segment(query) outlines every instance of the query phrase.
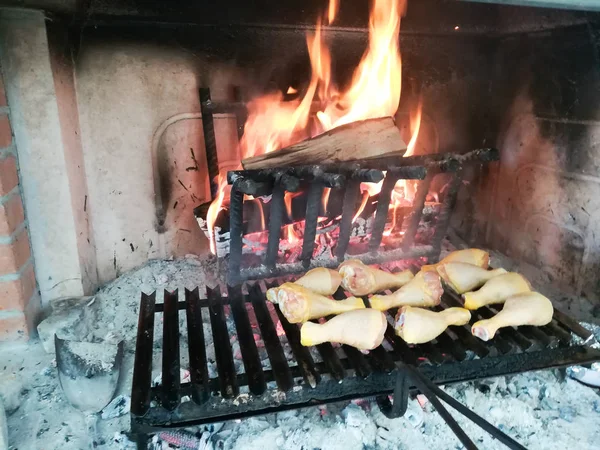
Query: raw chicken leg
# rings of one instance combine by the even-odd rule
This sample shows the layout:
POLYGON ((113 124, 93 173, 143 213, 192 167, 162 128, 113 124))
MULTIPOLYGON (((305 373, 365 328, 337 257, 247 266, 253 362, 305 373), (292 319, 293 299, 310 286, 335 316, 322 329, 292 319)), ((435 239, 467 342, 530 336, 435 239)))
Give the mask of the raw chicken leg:
POLYGON ((417 344, 428 342, 434 339, 446 330, 449 325, 464 325, 469 322, 471 315, 469 311, 463 308, 454 307, 438 312, 408 306, 404 306, 398 312, 395 319, 394 327, 396 334, 408 343, 417 344))
POLYGON ((322 296, 294 283, 283 283, 277 290, 278 305, 284 315, 290 323, 299 323, 314 319, 349 311, 366 308, 361 298, 351 297, 344 300, 338 301, 322 296))
POLYGON ((454 262, 461 262, 475 265, 487 269, 489 265, 489 253, 483 250, 473 248, 469 249, 466 249, 454 251, 449 254, 436 264, 426 265, 422 266, 421 271, 435 271, 437 266, 445 263, 454 262))
POLYGON ((438 305, 443 291, 439 275, 435 272, 419 272, 410 282, 392 294, 388 295, 374 295, 369 299, 372 308, 382 311, 395 307, 404 306, 416 306, 429 307, 438 305))
POLYGON ((340 265, 338 270, 342 277, 341 283, 343 288, 354 295, 362 296, 387 289, 395 289, 404 286, 415 277, 409 269, 395 274, 373 268, 363 263, 359 260, 354 259, 346 261, 340 265))
POLYGON ((451 262, 438 265, 436 269, 441 278, 458 293, 461 294, 480 287, 486 282, 492 278, 499 275, 506 274, 506 270, 501 268, 492 270, 487 270, 475 265, 461 262, 451 262))
POLYGON ((341 275, 337 271, 325 268, 316 268, 309 271, 303 276, 295 281, 294 283, 304 287, 318 294, 326 296, 332 295, 336 292, 340 285, 342 280, 341 275))
POLYGON ((463 295, 464 301, 464 307, 471 310, 477 309, 483 306, 491 304, 502 303, 508 298, 514 295, 531 291, 531 287, 528 281, 520 274, 513 272, 510 272, 494 277, 485 283, 479 290, 472 292, 468 292, 463 295))
POLYGON ((379 311, 371 309, 362 309, 341 314, 322 324, 318 324, 309 322, 303 324, 301 330, 301 344, 305 346, 317 345, 324 342, 335 342, 349 345, 362 350, 372 350, 381 344, 388 324, 384 314, 379 311))
POLYGON ((476 322, 472 327, 472 334, 485 341, 493 338, 497 330, 503 327, 525 325, 543 326, 551 322, 553 315, 553 307, 550 300, 537 292, 528 292, 515 295, 507 299, 502 310, 492 318, 476 322))

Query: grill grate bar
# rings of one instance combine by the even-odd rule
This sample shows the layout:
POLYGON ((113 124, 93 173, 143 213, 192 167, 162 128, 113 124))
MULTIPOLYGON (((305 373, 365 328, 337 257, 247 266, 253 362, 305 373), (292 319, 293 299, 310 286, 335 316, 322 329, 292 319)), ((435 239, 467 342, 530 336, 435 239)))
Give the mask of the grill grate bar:
POLYGON ((236 327, 240 349, 246 373, 248 377, 248 384, 250 392, 256 395, 262 394, 266 389, 266 382, 254 336, 251 326, 242 292, 241 287, 228 287, 228 296, 230 300, 230 307, 236 327))
MULTIPOLYGON (((320 344, 316 346, 319 353, 320 353, 324 363, 327 368, 327 372, 337 381, 341 381, 345 377, 345 372, 344 368, 331 343, 325 342, 327 343, 320 344)), ((312 322, 318 323, 318 321, 314 321, 312 322)))
POLYGON ((268 269, 273 269, 277 261, 279 247, 281 228, 283 220, 284 208, 284 203, 285 189, 280 182, 277 182, 274 189, 271 203, 271 207, 269 219, 268 231, 269 235, 265 260, 265 264, 268 269))
POLYGON ((138 416, 142 416, 147 413, 150 406, 151 395, 150 390, 152 379, 152 361, 154 330, 154 324, 156 292, 149 295, 142 293, 138 323, 134 370, 132 384, 131 407, 131 412, 138 416))
POLYGON ((272 367, 275 380, 279 389, 285 392, 289 390, 293 385, 293 378, 282 346, 267 306, 264 295, 261 291, 259 286, 256 284, 250 288, 249 294, 259 326, 264 344, 272 367))
POLYGON ((302 252, 300 258, 303 267, 307 269, 310 265, 314 251, 318 217, 319 213, 319 207, 324 186, 322 182, 314 180, 311 184, 308 192, 305 219, 304 235, 303 239, 302 252))
POLYGON ((239 388, 236 379, 236 374, 232 351, 222 302, 220 292, 207 287, 207 293, 209 305, 210 317, 213 334, 215 349, 215 356, 220 384, 221 395, 225 398, 231 398, 239 394, 239 388))
POLYGON ((180 401, 179 391, 180 385, 180 357, 178 305, 178 289, 171 293, 165 290, 164 295, 163 334, 162 371, 162 385, 163 405, 166 409, 171 411, 175 409, 180 401))
POLYGON ((342 217, 340 225, 336 251, 337 262, 341 263, 345 256, 350 240, 352 229, 352 220, 354 216, 356 205, 360 191, 360 182, 352 178, 347 184, 344 196, 342 211, 342 217))
POLYGON ((370 238, 369 239, 369 250, 372 252, 378 249, 380 245, 387 220, 392 191, 399 178, 390 173, 384 179, 381 190, 378 195, 378 199, 374 222, 370 238))
POLYGON ((405 251, 412 247, 418 230, 418 226, 421 220, 425 203, 429 188, 434 176, 434 173, 428 173, 425 179, 419 182, 418 185, 413 202, 413 206, 408 225, 401 246, 405 251))
MULTIPOLYGON (((469 324, 462 326, 455 326, 451 329, 463 343, 470 349, 480 357, 484 357, 488 355, 490 351, 486 345, 482 343, 482 341, 472 335, 469 324)), ((447 299, 447 294, 445 293, 442 297, 442 305, 444 305, 444 309, 451 306, 455 306, 451 302, 449 303, 447 299)))
MULTIPOLYGON (((495 345, 502 354, 507 354, 514 353, 515 349, 511 343, 507 340, 504 333, 502 331, 504 330, 499 330, 494 337, 495 345)), ((459 300, 456 294, 447 290, 445 298, 451 307, 453 306, 462 307, 464 306, 459 300)), ((486 318, 482 314, 480 309, 478 310, 471 311, 472 316, 477 320, 482 320, 486 318)))
POLYGON ((209 385, 209 378, 207 364, 203 324, 199 295, 199 289, 197 286, 193 291, 185 290, 185 296, 187 327, 190 369, 190 376, 192 388, 192 400, 198 404, 204 403, 208 398, 210 394, 209 385))
POLYGON ((321 377, 316 368, 315 363, 309 351, 308 347, 302 346, 300 340, 300 332, 298 326, 294 324, 290 324, 285 318, 279 309, 280 308, 275 307, 278 317, 285 332, 289 343, 296 360, 302 372, 304 380, 313 388, 320 382, 321 377))

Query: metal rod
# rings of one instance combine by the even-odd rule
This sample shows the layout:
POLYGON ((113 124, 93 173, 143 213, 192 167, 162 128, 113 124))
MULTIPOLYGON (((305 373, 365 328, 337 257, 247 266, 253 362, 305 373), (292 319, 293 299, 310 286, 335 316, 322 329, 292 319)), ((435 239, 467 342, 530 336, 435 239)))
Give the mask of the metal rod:
POLYGON ((266 389, 266 383, 265 378, 249 318, 241 288, 241 286, 237 286, 228 288, 229 303, 235 324, 242 358, 248 379, 248 384, 250 392, 256 395, 261 395, 266 389))
MULTIPOLYGON (((452 397, 437 386, 426 377, 419 373, 419 381, 429 389, 433 395, 438 397, 460 413, 472 421, 495 438, 511 449, 516 450, 528 450, 524 446, 478 415, 452 397)), ((419 372, 415 369, 411 369, 413 375, 419 372)))
POLYGON ((276 183, 274 188, 270 205, 270 210, 268 230, 268 240, 265 258, 265 266, 270 270, 274 269, 277 259, 281 235, 281 230, 285 208, 284 203, 285 189, 280 183, 276 183))
POLYGON ((150 407, 150 392, 152 377, 152 364, 154 321, 156 292, 149 295, 142 293, 138 322, 134 370, 132 384, 131 407, 131 413, 137 416, 144 416, 150 407))
POLYGON ((439 259, 439 255, 443 238, 446 236, 453 209, 455 205, 458 192, 462 182, 462 173, 454 173, 450 182, 449 187, 437 218, 436 227, 431 244, 434 249, 437 259, 439 259))
MULTIPOLYGON (((339 265, 337 259, 332 259, 328 260, 314 260, 310 261, 310 265, 306 268, 301 262, 281 264, 276 265, 275 269, 270 269, 263 265, 255 267, 245 267, 240 269, 238 274, 235 274, 237 281, 255 279, 260 279, 270 277, 277 277, 285 275, 300 273, 314 268, 321 267, 334 268, 339 265)), ((359 259, 366 264, 375 264, 398 260, 422 257, 431 257, 434 255, 432 246, 427 245, 415 246, 406 252, 401 248, 383 252, 363 253, 364 254, 353 255, 353 258, 359 259)))
POLYGON ((360 189, 360 181, 352 179, 347 183, 343 201, 342 218, 339 227, 339 234, 336 249, 336 257, 338 262, 340 263, 344 260, 345 254, 349 244, 352 230, 352 222, 354 215, 356 212, 356 206, 360 189))
POLYGON ((208 400, 210 392, 209 387, 209 380, 206 356, 206 350, 199 294, 199 289, 197 286, 193 291, 185 290, 185 301, 187 325, 189 357, 190 367, 190 376, 192 388, 192 398, 195 403, 201 404, 208 400))
POLYGON ((228 284, 234 285, 239 283, 240 279, 240 271, 242 254, 243 220, 243 198, 244 194, 238 190, 237 184, 240 180, 236 180, 233 185, 230 194, 230 242, 229 265, 228 284))
POLYGON ((416 386, 427 398, 432 404, 436 410, 461 442, 467 449, 473 450, 477 450, 477 447, 447 410, 442 404, 438 398, 437 393, 434 392, 426 382, 426 378, 417 370, 409 366, 405 366, 404 370, 408 370, 412 380, 416 386))
POLYGON ((379 248, 387 220, 392 191, 398 179, 397 177, 389 173, 388 173, 383 182, 382 188, 378 196, 378 201, 375 218, 369 243, 369 249, 372 253, 379 248))
MULTIPOLYGON (((238 137, 238 140, 241 140, 244 132, 245 123, 247 119, 247 110, 244 106, 243 108, 235 108, 234 113, 236 117, 236 125, 238 137)), ((234 98, 236 104, 243 104, 242 99, 242 92, 239 86, 234 86, 233 90, 233 94, 234 98)))
POLYGON ((212 199, 216 198, 218 188, 217 179, 219 172, 219 167, 214 126, 213 113, 210 107, 212 103, 209 88, 200 88, 200 102, 202 117, 202 122, 209 177, 211 196, 212 199))
POLYGON ((423 213, 424 206, 431 182, 434 176, 433 172, 428 174, 425 179, 419 183, 414 197, 412 213, 402 242, 402 249, 407 250, 413 245, 421 218, 423 213))
POLYGON ((231 345, 221 296, 219 290, 213 290, 207 287, 206 289, 209 306, 211 327, 213 334, 218 375, 221 394, 223 398, 232 398, 239 394, 239 387, 237 382, 236 373, 231 345))
POLYGON ((307 202, 305 218, 305 222, 302 252, 300 258, 303 267, 308 268, 311 262, 315 244, 318 215, 319 215, 319 207, 323 190, 323 184, 318 181, 313 181, 309 189, 307 196, 307 202))
POLYGON ((178 305, 178 289, 171 293, 165 290, 164 295, 163 330, 162 374, 162 394, 163 392, 162 404, 167 410, 172 411, 177 407, 180 401, 180 357, 178 305))

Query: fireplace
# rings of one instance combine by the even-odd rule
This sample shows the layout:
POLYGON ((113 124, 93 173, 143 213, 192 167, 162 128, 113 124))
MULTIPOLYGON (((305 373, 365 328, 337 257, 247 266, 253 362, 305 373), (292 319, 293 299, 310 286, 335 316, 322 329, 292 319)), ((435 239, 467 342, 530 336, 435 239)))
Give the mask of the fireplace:
MULTIPOLYGON (((248 416, 359 397, 378 396, 380 410, 390 407, 383 396, 400 387, 391 375, 400 361, 416 367, 439 384, 595 361, 595 354, 579 347, 571 354, 572 334, 590 343, 593 335, 577 322, 597 323, 600 316, 595 208, 599 68, 599 17, 592 7, 577 9, 556 1, 553 9, 536 7, 538 2, 488 2, 412 0, 402 18, 399 35, 382 54, 386 65, 397 65, 392 91, 350 96, 369 41, 369 4, 294 1, 275 7, 267 0, 250 8, 245 2, 229 1, 226 20, 221 5, 152 1, 116 2, 63 3, 30 2, 27 9, 0 10, 0 63, 6 100, 0 104, 0 190, 3 215, 0 219, 0 342, 36 341, 36 327, 62 299, 131 288, 118 283, 144 272, 136 294, 112 294, 117 304, 109 322, 123 310, 136 319, 142 296, 139 327, 109 327, 124 336, 129 352, 145 356, 135 363, 131 412, 137 432, 248 416), (392 272, 434 263, 450 248, 488 248, 494 266, 521 273, 561 311, 546 328, 505 331, 491 345, 478 343, 466 328, 414 349, 388 333, 386 346, 367 354, 329 344, 307 350, 299 345, 297 329, 264 299, 266 288, 288 281, 315 267, 334 267, 353 257, 392 272), (242 161, 338 130, 341 125, 391 117, 398 140, 397 154, 245 168, 242 161), (267 392, 287 392, 288 397, 244 405, 236 412, 229 401, 267 392), (196 268, 181 275, 168 270, 148 275, 144 269, 192 261, 196 268), (215 392, 226 401, 214 415, 206 411, 215 392), (152 346, 161 347, 173 360, 152 359, 152 346), (273 125, 291 117, 305 123, 301 126, 273 125), (191 370, 191 379, 179 381, 178 370, 191 370), (487 357, 505 357, 491 370, 487 357), (357 116, 353 104, 374 112, 357 116), (256 113, 277 106, 277 115, 256 113), (213 351, 202 353, 204 339, 213 351)), ((442 307, 460 306, 462 301, 447 289, 442 307)), ((490 307, 478 313, 483 320, 499 311, 490 307)), ((97 328, 92 340, 104 340, 97 328)))

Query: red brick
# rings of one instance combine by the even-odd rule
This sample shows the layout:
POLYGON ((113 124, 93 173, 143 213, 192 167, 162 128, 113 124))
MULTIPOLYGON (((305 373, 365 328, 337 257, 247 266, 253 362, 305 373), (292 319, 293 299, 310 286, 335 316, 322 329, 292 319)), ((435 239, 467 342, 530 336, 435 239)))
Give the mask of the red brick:
POLYGON ((7 105, 7 100, 6 98, 4 84, 0 78, 0 107, 6 107, 7 105))
POLYGON ((0 281, 0 310, 18 310, 23 311, 29 300, 32 296, 36 286, 35 277, 32 264, 30 263, 26 269, 22 273, 18 279, 9 281, 0 281))
POLYGON ((18 179, 17 164, 15 156, 10 154, 0 159, 0 196, 3 196, 10 192, 18 183, 18 179))
POLYGON ((0 342, 5 341, 9 341, 24 340, 28 339, 27 321, 23 312, 5 317, 0 316, 0 342))
POLYGON ((12 140, 12 132, 9 120, 8 115, 4 114, 0 116, 0 147, 10 147, 12 140))
POLYGON ((10 274, 18 272, 21 267, 27 262, 31 255, 27 231, 24 227, 17 235, 12 243, 8 244, 0 244, 0 275, 5 274, 10 274))
POLYGON ((0 235, 11 235, 16 229, 24 220, 24 213, 22 201, 20 195, 14 194, 6 198, 2 204, 0 201, 0 235))

